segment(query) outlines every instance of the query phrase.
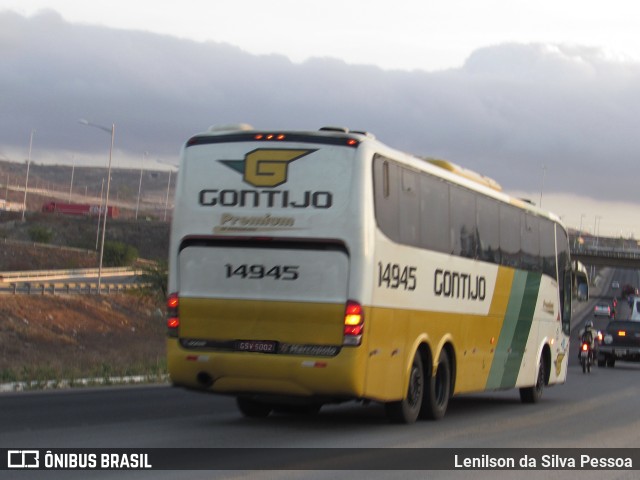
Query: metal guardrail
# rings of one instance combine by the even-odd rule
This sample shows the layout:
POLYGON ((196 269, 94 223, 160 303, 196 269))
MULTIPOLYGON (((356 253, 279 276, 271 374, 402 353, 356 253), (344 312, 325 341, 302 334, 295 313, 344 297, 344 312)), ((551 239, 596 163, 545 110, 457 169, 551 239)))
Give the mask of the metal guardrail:
MULTIPOLYGON (((6 292, 0 292, 14 295, 19 294, 42 294, 40 295, 50 294, 54 295, 59 294, 98 294, 98 284, 94 282, 60 282, 56 283, 32 282, 12 282, 6 292)), ((113 283, 101 284, 101 293, 111 294, 129 292, 148 287, 147 283, 118 284, 113 283)))
MULTIPOLYGON (((146 283, 131 283, 101 282, 100 292, 98 292, 98 282, 90 278, 98 276, 99 268, 90 269, 48 270, 28 271, 0 272, 0 294, 71 294, 75 293, 79 294, 118 293, 144 288, 149 285, 146 283)), ((130 277, 142 274, 141 270, 128 267, 102 268, 102 277, 130 277)))
MULTIPOLYGON (((19 271, 0 272, 0 282, 9 282, 18 280, 27 281, 32 281, 52 279, 57 279, 73 277, 88 277, 97 276, 100 270, 96 268, 90 269, 47 270, 19 271)), ((129 267, 115 267, 111 268, 102 268, 102 277, 115 276, 130 276, 139 275, 142 271, 129 267)))

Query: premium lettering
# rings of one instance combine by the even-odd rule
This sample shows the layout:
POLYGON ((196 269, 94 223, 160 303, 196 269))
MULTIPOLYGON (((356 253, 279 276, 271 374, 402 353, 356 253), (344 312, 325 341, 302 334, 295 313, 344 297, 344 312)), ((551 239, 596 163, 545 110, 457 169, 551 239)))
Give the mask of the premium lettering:
POLYGON ((238 216, 225 213, 221 217, 220 225, 225 226, 259 227, 290 227, 294 226, 295 222, 294 218, 290 217, 278 217, 267 214, 263 216, 238 216))
POLYGON ((333 203, 333 196, 331 192, 323 191, 305 191, 301 194, 297 194, 288 190, 236 190, 226 189, 222 190, 214 189, 207 189, 199 191, 199 204, 205 206, 243 207, 291 208, 304 208, 327 209, 331 208, 333 203))
POLYGON ((451 298, 484 301, 486 296, 486 280, 484 276, 479 276, 466 273, 450 271, 441 269, 436 269, 434 275, 434 295, 451 298))

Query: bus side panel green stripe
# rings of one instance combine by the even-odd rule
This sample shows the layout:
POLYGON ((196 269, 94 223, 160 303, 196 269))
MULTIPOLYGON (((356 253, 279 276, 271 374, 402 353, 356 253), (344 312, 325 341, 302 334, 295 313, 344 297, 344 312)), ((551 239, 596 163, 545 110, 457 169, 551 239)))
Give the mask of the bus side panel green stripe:
POLYGON ((525 273, 526 277, 526 283, 523 297, 512 342, 512 349, 510 353, 507 357, 504 374, 501 383, 501 388, 509 388, 515 386, 522 362, 526 345, 531 329, 541 282, 541 274, 537 273, 525 273))
POLYGON ((518 271, 516 271, 513 278, 509 300, 505 314, 489 375, 487 380, 486 389, 497 389, 501 387, 502 380, 504 373, 509 350, 515 331, 526 286, 526 273, 518 271))

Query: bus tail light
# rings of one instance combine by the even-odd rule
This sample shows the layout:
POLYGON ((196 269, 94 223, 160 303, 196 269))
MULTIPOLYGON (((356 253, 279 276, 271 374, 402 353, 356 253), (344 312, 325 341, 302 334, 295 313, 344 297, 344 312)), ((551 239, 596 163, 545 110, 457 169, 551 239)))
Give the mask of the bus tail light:
POLYGON ((346 303, 344 322, 344 332, 343 345, 348 346, 358 346, 361 344, 364 327, 364 312, 361 305, 354 301, 350 300, 346 303))
POLYGON ((173 293, 168 296, 167 302, 167 317, 168 337, 178 337, 178 331, 180 324, 178 309, 179 303, 179 298, 177 293, 173 293))

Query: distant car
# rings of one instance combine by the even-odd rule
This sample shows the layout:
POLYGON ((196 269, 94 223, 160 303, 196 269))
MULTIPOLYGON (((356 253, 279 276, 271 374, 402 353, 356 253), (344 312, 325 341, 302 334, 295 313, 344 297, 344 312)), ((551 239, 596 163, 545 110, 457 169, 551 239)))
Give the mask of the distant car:
POLYGON ((606 316, 608 319, 611 315, 611 308, 608 304, 600 303, 595 305, 594 310, 594 316, 606 316))
POLYGON ((619 282, 614 280, 612 283, 611 288, 614 289, 619 289, 620 287, 620 286, 619 282))
POLYGON ((610 321, 598 345, 598 366, 614 367, 616 360, 640 362, 640 322, 632 321, 610 321))

